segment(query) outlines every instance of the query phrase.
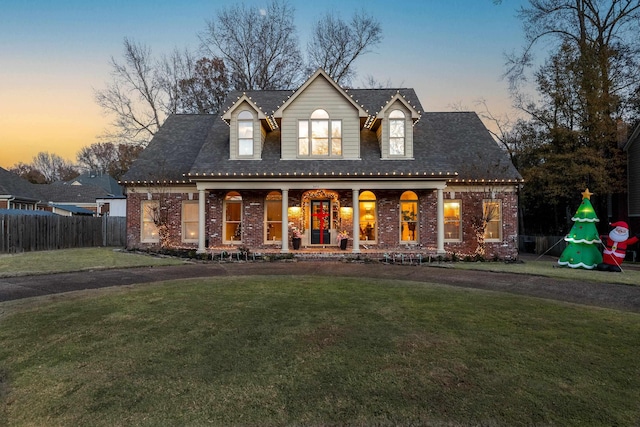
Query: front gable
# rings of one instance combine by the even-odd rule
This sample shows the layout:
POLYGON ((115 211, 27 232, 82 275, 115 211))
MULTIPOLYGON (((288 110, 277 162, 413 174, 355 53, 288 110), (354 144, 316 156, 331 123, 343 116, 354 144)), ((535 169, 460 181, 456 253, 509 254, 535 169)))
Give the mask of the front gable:
POLYGON ((350 96, 323 70, 320 68, 299 88, 274 112, 273 116, 277 119, 283 117, 283 112, 302 94, 306 92, 308 88, 319 80, 323 81, 328 85, 332 87, 336 93, 340 94, 344 100, 351 104, 355 108, 358 110, 359 117, 365 118, 368 116, 368 112, 350 96))
POLYGON ((304 159, 360 159, 360 141, 361 117, 366 116, 366 112, 329 79, 321 73, 309 81, 275 112, 274 116, 281 119, 281 154, 283 160, 304 159), (320 128, 327 132, 326 141, 322 141, 323 135, 316 134, 320 128), (327 147, 316 150, 316 143, 321 144, 327 143, 327 147))

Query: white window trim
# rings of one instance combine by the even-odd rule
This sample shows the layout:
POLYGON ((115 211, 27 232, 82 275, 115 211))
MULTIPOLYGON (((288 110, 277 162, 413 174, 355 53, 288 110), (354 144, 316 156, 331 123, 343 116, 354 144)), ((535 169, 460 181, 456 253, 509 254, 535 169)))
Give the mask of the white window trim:
POLYGON ((241 199, 239 200, 224 200, 223 207, 223 231, 222 235, 224 244, 242 244, 242 234, 241 230, 242 230, 243 211, 242 206, 243 208, 243 203, 241 199), (227 217, 226 213, 228 203, 235 204, 240 204, 240 218, 239 222, 233 221, 230 223, 237 224, 240 228, 240 235, 238 240, 231 240, 227 239, 226 233, 227 227, 227 217))
POLYGON ((485 242, 502 242, 503 226, 503 217, 502 212, 503 208, 503 204, 501 199, 484 199, 482 204, 483 214, 484 216, 485 203, 497 203, 498 209, 499 210, 498 215, 498 220, 490 222, 498 222, 498 231, 499 237, 492 237, 494 236, 488 237, 486 235, 486 229, 485 232, 485 242))
POLYGON ((341 119, 332 119, 325 109, 316 109, 309 117, 308 119, 298 119, 297 157, 305 159, 328 159, 326 158, 336 159, 343 158, 344 147, 343 140, 343 128, 341 119), (312 121, 326 121, 327 125, 328 133, 327 137, 328 141, 327 154, 313 155, 312 138, 312 121), (340 154, 333 154, 333 140, 332 131, 334 123, 340 123, 340 154), (308 154, 301 154, 300 148, 300 144, 302 137, 300 137, 300 131, 303 127, 303 124, 306 124, 307 132, 306 140, 308 154), (313 117, 314 113, 320 111, 326 113, 327 117, 313 117))
POLYGON ((419 242, 420 238, 419 228, 420 218, 420 214, 419 199, 418 198, 414 199, 400 199, 399 202, 400 202, 399 207, 400 207, 398 216, 399 220, 399 239, 400 237, 399 243, 403 244, 410 243, 415 243, 419 242), (402 223, 409 221, 404 221, 403 217, 402 208, 402 203, 415 203, 416 207, 415 220, 410 222, 415 224, 416 229, 414 230, 414 234, 415 238, 412 240, 402 240, 402 223))
MULTIPOLYGON (((462 226, 463 208, 461 199, 448 199, 444 200, 444 204, 456 202, 460 204, 460 215, 458 219, 459 224, 457 237, 448 237, 445 231, 444 241, 452 243, 462 242, 462 226)), ((445 219, 445 226, 446 224, 446 217, 445 219)))
POLYGON ((159 206, 159 200, 141 200, 141 205, 140 216, 141 214, 140 223, 140 243, 159 243, 159 234, 156 225, 151 221, 145 221, 145 214, 148 206, 155 205, 159 206), (157 237, 152 239, 146 238, 145 240, 144 236, 145 224, 151 224, 155 229, 155 233, 157 237))
POLYGON ((255 119, 252 113, 248 110, 243 110, 238 114, 237 123, 238 140, 237 141, 237 156, 240 158, 247 158, 255 156, 255 119), (250 124, 251 132, 252 135, 251 138, 241 138, 240 133, 240 125, 244 123, 245 124, 250 124), (242 141, 250 141, 251 153, 249 154, 241 154, 241 145, 242 141), (245 117, 249 115, 252 117, 245 117))
POLYGON ((199 239, 198 232, 198 211, 199 203, 196 199, 195 201, 182 201, 181 218, 182 241, 186 243, 198 243, 199 239), (196 205, 196 215, 195 220, 189 221, 185 220, 185 205, 196 205), (187 238, 187 231, 186 226, 187 222, 196 224, 196 232, 195 237, 187 238))
POLYGON ((268 221, 267 217, 268 211, 267 207, 269 203, 273 203, 280 202, 280 212, 282 207, 282 199, 276 200, 268 200, 265 196, 264 215, 264 231, 263 238, 264 244, 278 245, 282 244, 282 236, 284 236, 286 231, 282 226, 282 220, 280 220, 281 226, 281 239, 275 240, 271 239, 271 240, 267 239, 267 230, 270 223, 276 223, 279 221, 268 221))
MULTIPOLYGON (((361 243, 369 244, 377 244, 378 238, 377 240, 379 224, 378 217, 378 208, 377 197, 374 192, 375 199, 359 199, 358 204, 359 202, 359 211, 362 215, 362 208, 361 203, 374 203, 373 212, 373 218, 374 216, 373 222, 375 223, 373 239, 371 240, 360 238, 361 243)), ((361 229, 360 223, 360 219, 358 219, 359 224, 358 225, 361 229)))
POLYGON ((388 132, 388 152, 390 158, 402 158, 406 157, 407 149, 407 130, 406 113, 399 109, 395 109, 390 112, 388 120, 389 121, 388 132), (391 136, 392 122, 401 122, 402 124, 403 135, 402 138, 402 153, 391 153, 391 148, 392 146, 391 141, 394 137, 391 136), (402 114, 402 118, 398 117, 392 117, 395 112, 398 112, 402 114))

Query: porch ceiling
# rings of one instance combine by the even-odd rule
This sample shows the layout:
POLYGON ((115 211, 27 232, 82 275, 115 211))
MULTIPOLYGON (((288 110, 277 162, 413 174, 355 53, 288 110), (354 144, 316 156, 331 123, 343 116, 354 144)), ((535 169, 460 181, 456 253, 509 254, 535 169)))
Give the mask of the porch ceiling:
POLYGON ((349 179, 342 178, 334 179, 301 178, 295 179, 266 179, 262 178, 244 179, 231 179, 227 178, 218 180, 202 178, 193 180, 196 184, 198 190, 221 189, 303 189, 318 189, 323 188, 334 189, 444 189, 447 185, 447 177, 419 178, 410 179, 405 177, 391 180, 387 179, 376 179, 372 177, 365 177, 349 179))

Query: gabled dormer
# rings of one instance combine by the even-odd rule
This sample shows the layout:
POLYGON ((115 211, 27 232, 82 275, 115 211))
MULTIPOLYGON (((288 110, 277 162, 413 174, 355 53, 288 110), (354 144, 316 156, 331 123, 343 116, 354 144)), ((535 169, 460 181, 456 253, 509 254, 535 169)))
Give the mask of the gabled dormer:
POLYGON ((230 126, 229 151, 231 160, 257 160, 261 159, 262 149, 266 135, 267 129, 271 124, 271 120, 251 98, 245 93, 237 99, 229 109, 224 113, 222 117, 230 126))
POLYGON ((413 158, 413 125, 420 119, 420 114, 400 93, 396 93, 377 114, 377 118, 382 122, 377 130, 377 136, 380 147, 382 159, 400 159, 404 160, 413 158))
POLYGON ((368 117, 368 113, 322 69, 319 69, 274 112, 273 118, 281 122, 281 159, 286 160, 301 159, 317 160, 360 159, 360 135, 361 125, 368 117))

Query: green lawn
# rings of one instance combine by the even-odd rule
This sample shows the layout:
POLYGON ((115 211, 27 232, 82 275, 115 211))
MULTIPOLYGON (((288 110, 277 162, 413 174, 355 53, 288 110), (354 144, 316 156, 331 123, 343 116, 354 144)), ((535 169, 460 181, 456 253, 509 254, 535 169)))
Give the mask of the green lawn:
POLYGON ((378 279, 271 276, 203 278, 109 289, 0 304, 0 425, 94 425, 383 425, 639 425, 640 417, 639 315, 492 292, 378 279))
POLYGON ((565 267, 560 267, 556 261, 552 261, 548 260, 529 260, 523 263, 483 262, 459 262, 443 264, 443 266, 459 269, 463 269, 504 272, 523 274, 541 275, 561 279, 613 283, 633 285, 640 285, 640 270, 637 269, 638 264, 624 263, 622 265, 623 272, 616 273, 599 271, 595 269, 591 270, 578 268, 576 269, 565 267))
POLYGON ((40 251, 15 254, 0 254, 0 277, 23 275, 55 273, 99 269, 183 264, 180 260, 168 258, 161 258, 127 252, 116 248, 81 248, 50 251, 40 251))

